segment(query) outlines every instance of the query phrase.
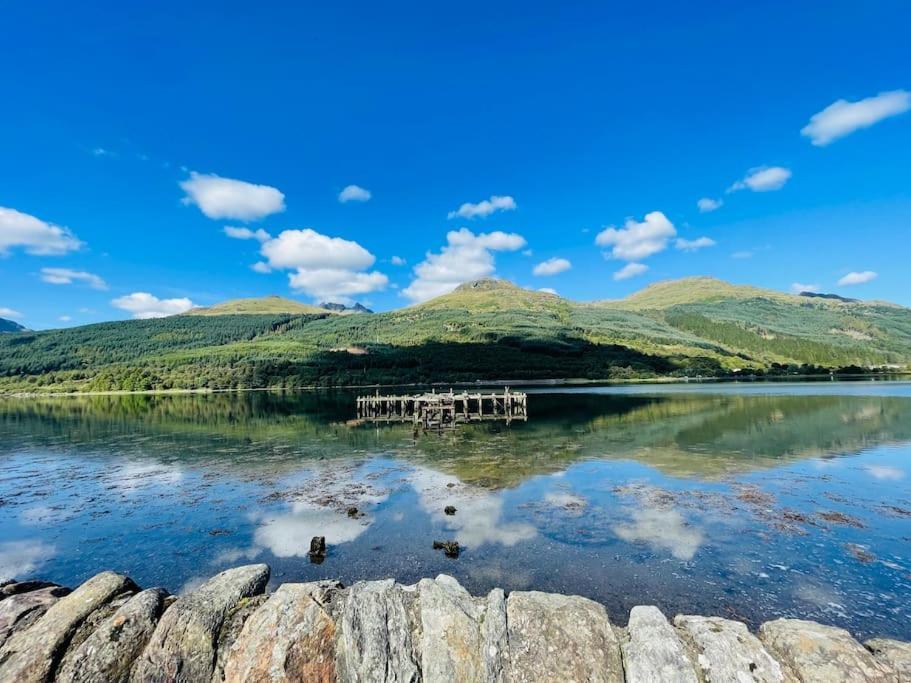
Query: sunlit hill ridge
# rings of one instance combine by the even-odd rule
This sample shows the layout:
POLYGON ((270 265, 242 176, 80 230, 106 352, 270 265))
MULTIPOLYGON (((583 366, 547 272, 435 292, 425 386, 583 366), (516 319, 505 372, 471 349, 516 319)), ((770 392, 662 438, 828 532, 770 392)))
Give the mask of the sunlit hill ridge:
POLYGON ((911 310, 891 304, 789 294, 700 277, 656 283, 622 300, 579 303, 553 294, 527 290, 505 281, 488 279, 463 284, 452 292, 420 304, 385 313, 346 315, 280 297, 235 300, 172 318, 112 322, 60 330, 6 334, 0 337, 0 388, 9 391, 81 391, 287 387, 440 381, 651 378, 665 376, 726 376, 730 374, 820 372, 844 368, 904 370, 911 362, 911 310))

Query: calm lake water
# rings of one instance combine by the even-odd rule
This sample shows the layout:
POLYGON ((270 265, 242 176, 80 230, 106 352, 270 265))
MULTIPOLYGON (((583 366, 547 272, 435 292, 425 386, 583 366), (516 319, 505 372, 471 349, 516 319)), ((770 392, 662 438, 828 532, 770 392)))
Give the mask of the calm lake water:
POLYGON ((668 613, 716 613, 756 623, 785 614, 845 626, 861 636, 880 635, 911 639, 911 384, 900 382, 854 383, 644 386, 530 390, 528 423, 465 425, 451 431, 414 436, 410 426, 352 426, 355 393, 341 391, 320 393, 0 399, 0 577, 40 577, 72 585, 108 567, 129 574, 143 586, 164 585, 176 593, 229 566, 261 560, 273 566, 273 584, 333 577, 346 582, 392 576, 405 583, 443 572, 454 575, 475 594, 497 587, 578 593, 605 603, 614 621, 624 623, 630 606, 654 603, 668 613), (309 540, 325 534, 330 553, 321 566, 308 562, 309 540), (452 539, 464 546, 457 560, 432 549, 432 541, 452 539), (349 518, 347 507, 356 506, 364 516, 349 518), (447 504, 458 508, 454 517, 443 514, 447 504))

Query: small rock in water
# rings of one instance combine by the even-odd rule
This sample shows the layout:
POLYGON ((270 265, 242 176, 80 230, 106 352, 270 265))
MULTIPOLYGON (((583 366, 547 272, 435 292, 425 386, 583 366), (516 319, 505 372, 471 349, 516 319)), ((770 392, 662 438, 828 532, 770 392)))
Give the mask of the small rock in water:
POLYGON ((357 507, 353 506, 349 507, 348 506, 347 513, 348 517, 355 518, 359 516, 359 512, 357 507))
POLYGON ((322 563, 326 556, 326 544, 325 537, 321 536, 314 536, 311 540, 309 553, 308 553, 311 563, 318 564, 322 563))
POLYGON ((444 507, 444 512, 446 515, 450 515, 450 516, 455 514, 457 510, 458 509, 451 505, 444 507))
POLYGON ((447 557, 456 558, 460 555, 460 544, 456 541, 433 541, 433 549, 442 549, 447 557))

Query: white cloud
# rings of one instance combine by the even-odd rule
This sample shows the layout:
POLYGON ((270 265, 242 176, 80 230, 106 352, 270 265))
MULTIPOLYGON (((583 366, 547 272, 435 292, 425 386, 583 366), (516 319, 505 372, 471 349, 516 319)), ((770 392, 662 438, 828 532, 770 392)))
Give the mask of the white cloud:
POLYGON ((477 203, 463 203, 458 210, 449 212, 448 217, 450 219, 457 217, 472 219, 478 217, 486 217, 498 211, 507 211, 516 210, 516 204, 512 196, 501 196, 493 195, 489 199, 483 200, 477 203))
POLYGON ((80 271, 64 268, 49 268, 41 268, 41 280, 47 283, 58 285, 67 285, 76 282, 82 282, 95 289, 102 290, 107 289, 107 285, 103 279, 99 276, 85 271, 80 271))
POLYGON ((352 202, 365 202, 371 199, 372 195, 370 191, 353 184, 345 187, 338 195, 338 201, 342 203, 352 202))
POLYGON ((0 255, 7 254, 12 247, 21 247, 28 253, 34 255, 59 255, 80 249, 82 243, 67 228, 48 223, 28 214, 9 208, 0 207, 0 255))
POLYGON ((58 317, 58 320, 62 322, 70 322, 72 319, 72 317, 68 315, 62 315, 58 317))
POLYGON ((23 316, 21 313, 13 309, 6 307, 0 307, 0 317, 15 319, 22 318, 23 316))
POLYGON ((596 236, 595 243, 602 247, 611 247, 610 256, 621 260, 634 261, 640 260, 666 249, 669 239, 676 235, 676 229, 661 211, 654 211, 645 215, 643 222, 638 222, 631 218, 626 221, 623 228, 608 227, 596 236))
POLYGON ((868 271, 854 272, 850 272, 837 281, 839 286, 847 286, 868 283, 879 276, 876 272, 867 270, 868 271))
POLYGON ((627 264, 622 268, 614 273, 612 277, 614 280, 618 281, 627 279, 641 275, 648 271, 648 266, 640 263, 631 262, 627 264))
POLYGON ((476 234, 466 228, 447 233, 447 245, 443 247, 439 253, 427 253, 425 259, 414 268, 415 278, 408 287, 402 291, 403 295, 416 302, 426 300, 450 292, 462 283, 493 275, 495 268, 493 251, 517 251, 526 245, 525 239, 519 234, 496 231, 491 233, 476 234))
POLYGON ((97 157, 114 156, 114 153, 104 148, 100 147, 97 147, 92 150, 92 154, 97 157))
POLYGON ((533 274, 539 276, 548 276, 555 275, 568 270, 572 267, 571 262, 564 258, 558 258, 554 257, 546 260, 536 265, 533 269, 533 274))
POLYGON ((706 213, 714 211, 720 208, 723 204, 723 200, 710 198, 704 197, 706 198, 700 198, 697 202, 697 207, 701 213, 706 213))
POLYGON ((188 298, 160 299, 147 292, 137 292, 112 300, 111 305, 131 313, 135 319, 141 319, 160 318, 183 313, 195 307, 194 303, 188 298))
POLYGON ((780 190, 793 174, 788 168, 777 166, 772 167, 759 167, 750 169, 745 177, 741 180, 734 183, 728 190, 729 193, 741 190, 748 189, 754 192, 763 192, 780 190))
POLYGON ((911 109, 911 92, 903 90, 884 92, 872 97, 853 102, 841 98, 811 117, 810 121, 801 131, 802 135, 810 138, 813 145, 825 146, 838 139, 861 129, 867 128, 887 118, 901 114, 911 109))
POLYGON ((705 236, 690 240, 679 237, 675 242, 675 248, 684 251, 696 251, 703 248, 714 246, 716 243, 713 239, 705 236))
POLYGON ((271 235, 263 229, 251 230, 245 227, 241 227, 225 226, 223 230, 228 237, 241 240, 256 240, 262 243, 271 239, 271 235))
POLYGON ((180 182, 180 186, 186 193, 183 204, 196 204, 206 216, 213 219, 234 219, 246 221, 256 220, 285 210, 284 194, 276 188, 218 176, 213 174, 202 174, 192 171, 188 179, 180 182))
POLYGON ((397 256, 391 256, 390 263, 395 266, 401 266, 406 265, 406 261, 404 258, 397 256))
POLYGON ((253 271, 262 274, 267 274, 272 272, 272 270, 268 263, 261 261, 255 263, 250 266, 253 271))
POLYGON ((537 290, 540 292, 559 296, 558 295, 558 291, 552 288, 544 287, 537 290))
POLYGON ((795 282, 791 284, 791 291, 795 294, 799 294, 805 292, 809 292, 813 293, 821 291, 820 285, 817 283, 807 283, 795 282))
POLYGON ((266 259, 264 266, 256 264, 253 268, 263 273, 265 268, 294 270, 289 276, 290 286, 319 300, 331 299, 343 303, 349 303, 351 296, 384 289, 388 283, 387 276, 377 271, 363 272, 375 263, 375 256, 356 242, 336 237, 326 236, 308 228, 300 230, 285 230, 276 237, 263 243, 261 253, 266 259))
POLYGON ((739 251, 731 253, 731 257, 737 259, 747 259, 752 258, 754 252, 747 250, 742 250, 744 251, 739 251))

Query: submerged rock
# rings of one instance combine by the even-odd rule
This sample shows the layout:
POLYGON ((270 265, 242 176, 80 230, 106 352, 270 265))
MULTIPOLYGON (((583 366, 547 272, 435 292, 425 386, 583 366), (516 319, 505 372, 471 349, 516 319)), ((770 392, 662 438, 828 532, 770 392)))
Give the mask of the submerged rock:
POLYGON ((751 634, 743 623, 718 617, 707 617, 687 615, 678 615, 673 621, 697 655, 697 663, 706 681, 727 681, 767 683, 800 683, 774 659, 755 636, 751 634))
POLYGON ((846 683, 858 681, 898 683, 896 675, 880 662, 845 630, 808 621, 795 619, 778 619, 761 625, 760 638, 767 648, 786 665, 805 683, 825 682, 830 683, 846 683))
POLYGON ((457 510, 457 508, 451 505, 449 505, 444 508, 444 513, 447 515, 451 516, 455 514, 457 510))
POLYGON ((460 556, 460 544, 456 541, 433 541, 433 550, 442 549, 447 557, 456 558, 460 556))
POLYGON ((111 572, 104 572, 91 578, 70 594, 60 598, 47 608, 46 612, 29 627, 13 634, 0 650, 0 680, 22 683, 45 681, 51 678, 58 661, 62 657, 71 637, 83 621, 118 595, 137 588, 128 577, 111 572))
POLYGON ((506 681, 570 681, 615 682, 623 681, 623 670, 619 642, 602 605, 582 597, 536 592, 516 592, 511 593, 506 602, 509 650, 504 666, 506 681))
POLYGON ((693 663, 688 656, 684 645, 674 628, 668 622, 664 615, 655 606, 636 606, 631 610, 627 630, 627 636, 621 644, 624 669, 628 683, 651 683, 655 681, 666 683, 698 683, 693 663))
POLYGON ((165 593, 162 589, 148 589, 133 596, 105 621, 75 649, 61 668, 57 680, 63 683, 93 683, 99 681, 119 682, 128 680, 134 660, 142 651, 153 632, 163 609, 165 593))
POLYGON ((321 564, 326 557, 327 551, 325 537, 321 536, 314 536, 311 540, 308 556, 311 562, 315 564, 321 564))
POLYGON ((181 680, 186 681, 207 681, 212 678, 216 661, 217 637, 228 613, 244 598, 262 593, 269 579, 270 571, 266 564, 255 564, 227 570, 210 579, 194 592, 177 600, 164 614, 132 672, 132 680, 138 683, 181 680))

